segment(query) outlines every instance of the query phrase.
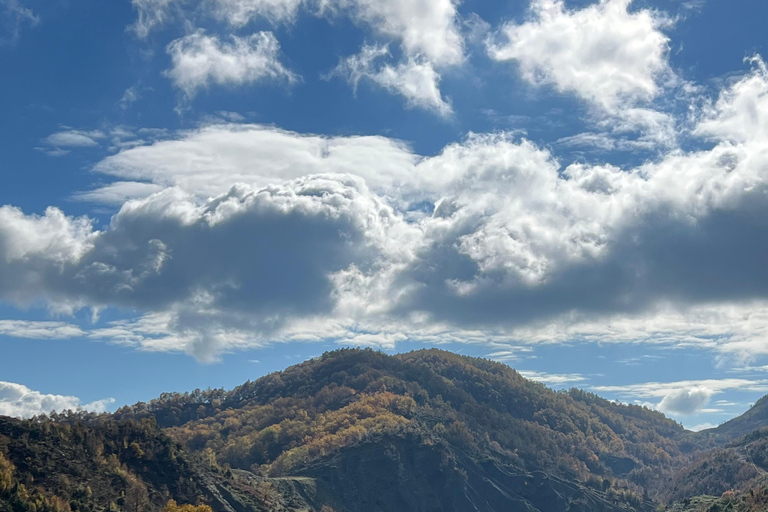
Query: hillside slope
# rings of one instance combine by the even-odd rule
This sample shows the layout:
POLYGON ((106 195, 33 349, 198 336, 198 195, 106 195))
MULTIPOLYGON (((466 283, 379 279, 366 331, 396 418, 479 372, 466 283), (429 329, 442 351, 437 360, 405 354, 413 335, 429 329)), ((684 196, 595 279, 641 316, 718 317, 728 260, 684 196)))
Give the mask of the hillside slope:
POLYGON ((312 505, 302 498, 304 484, 299 482, 246 479, 207 464, 204 458, 185 453, 178 444, 163 433, 152 419, 115 421, 108 416, 66 415, 48 419, 19 420, 0 417, 0 512, 147 512, 160 510, 172 499, 180 503, 192 504, 201 503, 208 504, 217 512, 284 512, 311 509, 312 505))
POLYGON ((768 489, 768 428, 761 428, 733 442, 711 450, 699 453, 692 462, 679 471, 665 490, 665 499, 670 500, 680 500, 687 497, 705 494, 719 496, 727 491, 745 492, 768 489))
POLYGON ((721 442, 734 440, 746 435, 762 427, 768 426, 768 395, 758 400, 751 408, 741 415, 726 422, 715 428, 706 430, 701 434, 712 437, 721 442))
POLYGON ((168 433, 192 451, 211 450, 219 463, 273 477, 291 474, 344 448, 384 437, 443 444, 474 457, 492 457, 524 471, 544 471, 559 478, 586 483, 599 488, 641 491, 641 487, 654 488, 680 466, 695 446, 695 438, 678 424, 649 409, 612 403, 584 391, 556 392, 524 378, 506 365, 438 350, 424 350, 390 357, 370 350, 340 350, 248 383, 229 392, 218 390, 181 395, 168 394, 155 401, 118 410, 116 417, 155 417, 168 433))

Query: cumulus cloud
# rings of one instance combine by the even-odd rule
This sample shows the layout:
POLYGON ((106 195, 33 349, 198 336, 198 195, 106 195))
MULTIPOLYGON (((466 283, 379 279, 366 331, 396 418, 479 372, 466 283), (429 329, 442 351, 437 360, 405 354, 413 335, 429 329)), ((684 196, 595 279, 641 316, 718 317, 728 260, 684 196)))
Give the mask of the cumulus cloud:
POLYGON ((55 207, 36 217, 11 206, 0 207, 0 299, 25 304, 43 300, 62 312, 82 307, 120 306, 138 311, 141 318, 111 326, 113 337, 146 349, 181 349, 210 360, 218 351, 280 340, 343 339, 352 343, 393 345, 402 339, 530 344, 573 339, 692 343, 735 355, 764 353, 768 280, 765 273, 768 130, 768 72, 758 59, 750 73, 732 83, 695 115, 694 133, 703 143, 697 151, 674 151, 632 169, 582 163, 563 165, 551 151, 512 133, 472 134, 431 157, 418 155, 404 143, 381 137, 325 137, 251 124, 221 123, 163 135, 161 140, 120 150, 94 168, 118 181, 93 193, 90 200, 126 201, 105 229, 95 229, 90 219, 69 217, 55 207))
POLYGON ((424 108, 445 116, 453 112, 449 102, 444 99, 439 87, 441 76, 438 70, 459 64, 464 61, 464 43, 459 27, 456 3, 451 0, 420 0, 412 1, 390 0, 385 1, 367 0, 341 0, 325 4, 323 8, 335 12, 348 12, 352 19, 369 26, 376 32, 391 40, 399 41, 403 56, 398 63, 392 63, 391 54, 387 45, 364 45, 359 53, 345 58, 332 73, 344 77, 356 87, 361 79, 366 79, 392 92, 401 94, 409 106, 424 108))
POLYGON ((768 93, 768 69, 761 56, 754 56, 745 60, 753 66, 753 73, 739 80, 723 91, 715 102, 710 102, 705 109, 704 114, 694 130, 694 134, 720 142, 736 145, 754 145, 761 144, 762 137, 768 133, 768 103, 765 98, 768 93))
POLYGON ((623 100, 640 101, 653 99, 660 91, 656 78, 667 70, 668 39, 660 30, 668 21, 656 13, 647 9, 628 11, 632 0, 603 0, 579 10, 568 10, 561 0, 533 0, 531 7, 531 19, 523 24, 509 23, 502 28, 504 41, 490 47, 490 55, 497 60, 510 60, 518 63, 524 78, 532 83, 547 83, 564 92, 573 92, 588 101, 606 109, 612 109, 623 100))
POLYGON ((409 106, 430 109, 445 117, 453 111, 450 105, 442 96, 439 87, 440 76, 430 62, 421 62, 411 59, 394 66, 385 63, 380 65, 376 63, 377 59, 390 55, 388 48, 384 46, 364 46, 360 54, 347 57, 335 68, 331 75, 338 75, 347 79, 356 89, 360 81, 364 79, 372 82, 393 92, 401 94, 406 100, 409 106))
MULTIPOLYGON (((436 213, 422 224, 425 230, 435 229, 410 270, 410 277, 422 286, 409 287, 411 300, 403 300, 403 311, 427 304, 434 316, 478 322, 504 318, 509 322, 529 322, 539 315, 580 313, 641 312, 663 301, 683 305, 723 300, 726 294, 732 299, 747 300, 765 295, 759 254, 764 254, 762 231, 765 177, 760 167, 763 143, 756 136, 738 145, 726 140, 705 151, 676 153, 628 172, 611 167, 574 164, 560 171, 558 163, 547 153, 525 142, 518 144, 497 137, 477 136, 464 144, 448 146, 441 155, 420 163, 420 171, 432 167, 450 180, 453 169, 465 174, 441 197, 435 197, 436 213), (506 191, 506 195, 489 193, 491 182, 506 191), (570 299, 579 296, 578 305, 570 299)), ((743 81, 765 83, 764 71, 759 68, 725 92, 719 106, 704 122, 718 124, 725 105, 732 105, 743 81)), ((737 110, 745 117, 756 109, 737 110)), ((765 97, 754 98, 760 105, 765 97)))
POLYGON ((1 206, 0 211, 0 260, 7 264, 18 261, 29 262, 38 256, 58 265, 78 261, 83 254, 91 249, 92 229, 90 220, 85 218, 70 218, 57 208, 49 207, 42 216, 36 215, 25 215, 20 209, 10 206, 1 206))
POLYGON ((36 415, 45 414, 55 411, 60 412, 67 410, 82 410, 99 413, 106 412, 108 407, 115 401, 111 398, 99 400, 83 405, 78 397, 46 394, 31 389, 20 384, 0 381, 0 415, 24 418, 29 418, 36 415))
POLYGON ((167 51, 172 60, 172 67, 166 72, 176 87, 183 91, 188 98, 192 98, 202 89, 206 89, 212 85, 224 85, 239 86, 265 80, 294 82, 299 78, 279 62, 279 44, 272 32, 259 32, 246 37, 231 36, 231 42, 224 42, 214 36, 208 36, 201 30, 168 44, 167 51))
MULTIPOLYGON (((145 199, 126 202, 105 231, 95 231, 85 219, 69 218, 52 208, 43 217, 25 216, 10 206, 0 209, 0 259, 3 263, 0 293, 3 299, 25 304, 43 297, 62 312, 87 304, 95 306, 120 305, 146 311, 167 311, 164 329, 179 333, 177 349, 189 349, 205 359, 207 347, 219 348, 221 338, 241 336, 253 341, 268 336, 294 317, 330 314, 335 307, 335 274, 342 271, 375 272, 381 261, 392 262, 402 257, 397 232, 407 237, 409 230, 391 208, 369 190, 362 179, 349 175, 315 175, 259 189, 241 185, 201 204, 179 189, 169 189, 145 199)), ((116 340, 114 333, 96 333, 92 335, 116 340)))
MULTIPOLYGON (((416 0, 412 1, 394 0, 340 0, 337 5, 342 9, 346 8, 352 10, 352 17, 367 24, 384 35, 398 39, 407 55, 424 55, 429 61, 438 65, 459 63, 463 58, 463 41, 458 28, 456 3, 451 0, 416 0)), ((336 7, 331 3, 330 8, 336 7)))
MULTIPOLYGON (((574 94, 592 106, 597 117, 597 125, 609 132, 620 150, 674 146, 676 138, 674 117, 647 106, 668 87, 680 85, 667 61, 669 40, 662 30, 671 24, 669 18, 659 12, 647 9, 630 10, 631 0, 603 0, 578 10, 567 9, 563 0, 532 0, 530 18, 522 23, 511 22, 504 25, 496 36, 497 41, 488 43, 489 53, 494 60, 516 62, 524 80, 535 85, 549 85, 559 92, 574 94), (627 133, 639 133, 639 140, 627 140, 627 133)), ((606 141, 592 138, 606 149, 606 141)))
POLYGON ((695 388, 681 390, 670 393, 665 396, 658 405, 658 409, 662 412, 667 413, 673 413, 687 415, 695 414, 708 404, 710 399, 714 392, 706 387, 693 387, 695 388))

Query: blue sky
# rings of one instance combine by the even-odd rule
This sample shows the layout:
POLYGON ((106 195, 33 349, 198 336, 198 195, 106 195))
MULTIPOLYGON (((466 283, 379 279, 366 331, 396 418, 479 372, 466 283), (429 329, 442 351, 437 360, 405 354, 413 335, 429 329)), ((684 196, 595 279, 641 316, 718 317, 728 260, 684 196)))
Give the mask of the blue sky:
POLYGON ((340 346, 370 346, 392 353, 430 346, 496 359, 556 388, 581 386, 608 398, 655 407, 691 428, 717 424, 742 412, 768 390, 768 155, 768 81, 764 2, 642 1, 326 0, 0 0, 0 149, 0 354, 0 413, 24 415, 68 406, 107 411, 172 390, 233 386, 340 346))

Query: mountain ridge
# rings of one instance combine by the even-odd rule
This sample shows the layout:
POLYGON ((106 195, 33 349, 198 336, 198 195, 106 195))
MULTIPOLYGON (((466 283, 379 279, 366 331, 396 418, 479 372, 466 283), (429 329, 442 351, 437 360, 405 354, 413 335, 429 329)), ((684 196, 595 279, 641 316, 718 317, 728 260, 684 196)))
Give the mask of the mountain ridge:
MULTIPOLYGON (((157 511, 165 500, 207 503, 217 512, 245 512, 267 510, 462 512, 506 510, 512 504, 524 511, 651 511, 658 505, 701 491, 702 467, 725 471, 729 460, 743 461, 738 454, 719 459, 711 449, 730 450, 722 440, 737 431, 732 425, 720 432, 693 433, 656 411, 633 405, 617 404, 582 390, 555 391, 525 378, 505 364, 431 349, 390 356, 368 349, 340 349, 226 391, 218 389, 188 393, 165 393, 153 401, 124 407, 112 414, 55 414, 48 418, 0 421, 0 454, 13 468, 15 496, 25 481, 44 498, 63 503, 58 509, 11 507, 0 491, 0 511, 125 511, 126 482, 134 478, 147 489, 140 512, 157 511), (57 455, 48 436, 69 429, 82 433, 65 439, 73 461, 88 457, 97 445, 113 464, 101 473, 113 474, 111 482, 94 477, 100 490, 89 496, 82 475, 64 463, 52 470, 59 480, 35 478, 34 464, 48 467, 57 455), (18 446, 27 446, 33 433, 42 452, 31 457, 18 446), (150 454, 158 470, 147 472, 149 462, 136 456, 150 454), (4 425, 14 425, 13 435, 4 425)), ((763 483, 737 471, 726 481, 733 486, 763 483)), ((754 425, 762 420, 758 410, 734 425, 754 425)), ((752 441, 759 459, 768 447, 752 441)), ((85 473, 98 471, 85 461, 78 463, 85 473)))

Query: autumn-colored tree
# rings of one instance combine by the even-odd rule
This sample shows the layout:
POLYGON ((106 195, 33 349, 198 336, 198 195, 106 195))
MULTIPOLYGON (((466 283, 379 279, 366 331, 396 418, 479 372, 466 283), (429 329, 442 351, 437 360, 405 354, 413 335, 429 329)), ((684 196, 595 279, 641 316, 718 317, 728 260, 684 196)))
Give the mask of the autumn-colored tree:
POLYGON ((0 492, 4 493, 10 490, 13 482, 13 478, 14 468, 12 463, 0 452, 0 492))
POLYGON ((197 505, 185 504, 179 505, 175 500, 170 499, 163 509, 163 512, 213 512, 211 506, 204 504, 197 505))

